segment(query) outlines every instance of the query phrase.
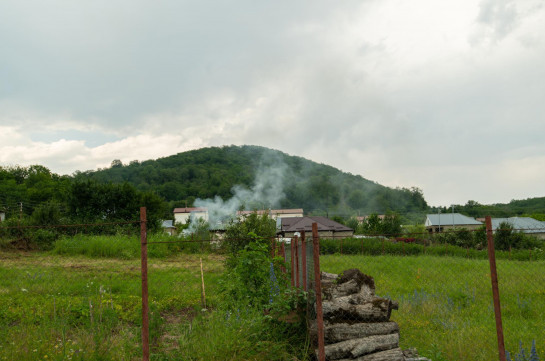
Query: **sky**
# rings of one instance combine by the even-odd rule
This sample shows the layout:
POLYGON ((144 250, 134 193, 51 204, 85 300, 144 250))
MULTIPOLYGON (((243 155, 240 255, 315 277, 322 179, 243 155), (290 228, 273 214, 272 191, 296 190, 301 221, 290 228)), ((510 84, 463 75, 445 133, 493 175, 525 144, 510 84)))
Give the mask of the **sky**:
POLYGON ((429 0, 257 1, 253 0, 145 1, 3 0, 0 4, 0 166, 41 164, 60 174, 108 167, 115 158, 125 162, 159 158, 202 147, 251 144, 268 147, 330 165, 390 187, 419 187, 430 205, 465 204, 469 199, 485 204, 545 196, 545 6, 542 0, 429 0))

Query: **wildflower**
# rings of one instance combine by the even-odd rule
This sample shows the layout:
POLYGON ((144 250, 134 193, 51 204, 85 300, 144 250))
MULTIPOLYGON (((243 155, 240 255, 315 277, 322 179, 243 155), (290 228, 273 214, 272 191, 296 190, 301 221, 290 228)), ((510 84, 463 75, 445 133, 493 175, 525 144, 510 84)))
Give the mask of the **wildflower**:
POLYGON ((24 288, 22 288, 21 291, 24 292, 28 292, 28 290, 24 288))

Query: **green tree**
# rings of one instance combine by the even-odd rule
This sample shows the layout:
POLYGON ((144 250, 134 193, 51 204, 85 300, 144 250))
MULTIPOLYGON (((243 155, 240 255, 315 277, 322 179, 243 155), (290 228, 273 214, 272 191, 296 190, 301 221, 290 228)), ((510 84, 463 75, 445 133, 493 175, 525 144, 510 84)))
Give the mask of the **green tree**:
POLYGON ((231 255, 236 256, 238 252, 244 249, 253 239, 248 235, 251 233, 269 241, 276 236, 276 223, 273 219, 269 218, 268 214, 263 214, 260 216, 255 212, 238 219, 231 220, 228 226, 227 226, 224 238, 224 243, 231 255))
POLYGON ((362 226, 363 233, 369 235, 382 235, 383 233, 383 229, 381 220, 377 214, 375 213, 374 213, 370 215, 363 221, 362 226))
POLYGON ((392 237, 397 236, 401 234, 401 219, 398 213, 387 213, 381 221, 382 224, 381 228, 383 233, 392 237))
POLYGON ((494 237, 494 243, 496 249, 504 250, 508 250, 516 245, 513 244, 513 233, 514 235, 513 227, 510 223, 506 222, 501 222, 496 230, 494 237))

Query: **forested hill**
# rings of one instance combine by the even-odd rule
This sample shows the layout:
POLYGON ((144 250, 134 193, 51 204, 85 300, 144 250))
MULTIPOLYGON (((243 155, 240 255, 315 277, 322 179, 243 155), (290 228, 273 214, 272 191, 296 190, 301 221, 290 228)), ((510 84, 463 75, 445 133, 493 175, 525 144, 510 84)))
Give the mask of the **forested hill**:
MULTIPOLYGON (((233 196, 233 187, 238 185, 250 189, 255 186, 256 178, 264 176, 258 172, 266 172, 271 169, 276 169, 270 176, 280 181, 283 195, 276 206, 287 208, 303 208, 306 213, 337 215, 347 216, 356 214, 381 213, 389 211, 396 211, 403 214, 414 212, 425 212, 427 205, 421 192, 418 188, 406 189, 392 189, 367 180, 360 176, 342 172, 336 168, 266 148, 255 146, 225 146, 200 149, 181 153, 160 159, 140 162, 134 161, 126 165, 117 160, 113 161, 110 168, 93 171, 79 172, 75 174, 76 179, 90 179, 102 182, 129 182, 142 191, 153 191, 166 199, 171 207, 191 206, 197 198, 204 199, 219 196, 226 200, 233 196)), ((263 204, 245 205, 248 207, 273 206, 263 201, 263 204)))

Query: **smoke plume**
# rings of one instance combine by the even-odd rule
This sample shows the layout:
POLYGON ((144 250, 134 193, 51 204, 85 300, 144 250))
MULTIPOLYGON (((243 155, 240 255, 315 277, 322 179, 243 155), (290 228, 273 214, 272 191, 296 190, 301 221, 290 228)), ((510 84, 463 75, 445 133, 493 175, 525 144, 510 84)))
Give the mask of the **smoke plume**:
MULTIPOLYGON (((279 207, 281 200, 285 197, 284 188, 285 175, 288 168, 281 156, 273 153, 264 153, 255 174, 255 178, 253 184, 250 188, 240 185, 235 185, 231 190, 233 196, 229 199, 224 201, 221 197, 217 196, 212 199, 198 199, 193 203, 197 207, 202 207, 207 208, 209 217, 210 228, 214 228, 235 217, 238 210, 245 210, 268 209, 279 207)), ((190 222, 193 224, 197 222, 190 222)))

